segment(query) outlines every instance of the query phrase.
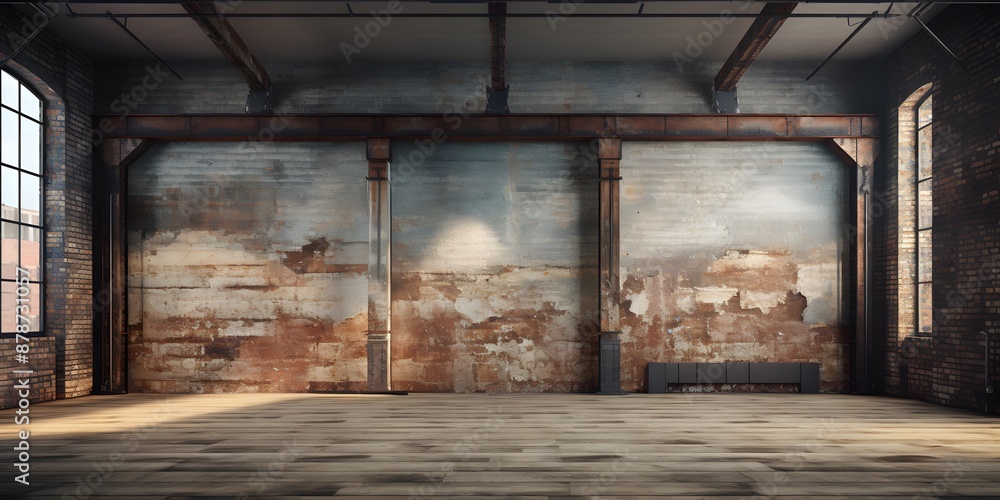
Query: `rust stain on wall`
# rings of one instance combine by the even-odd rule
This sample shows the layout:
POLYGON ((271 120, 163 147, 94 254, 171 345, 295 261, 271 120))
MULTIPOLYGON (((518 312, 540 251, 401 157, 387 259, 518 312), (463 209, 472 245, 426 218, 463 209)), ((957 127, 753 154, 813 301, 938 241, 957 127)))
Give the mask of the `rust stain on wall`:
MULTIPOLYGON (((150 151, 131 173, 130 267, 142 270, 130 280, 130 388, 138 392, 249 392, 365 389, 366 363, 368 229, 364 145, 308 144, 261 144, 249 157, 215 144, 173 144, 150 151), (208 170, 194 158, 214 161, 208 170)), ((392 325, 392 385, 398 390, 473 392, 588 392, 597 389, 597 167, 576 144, 447 143, 418 166, 393 162, 392 325)), ((622 241, 622 383, 627 391, 644 391, 646 363, 653 361, 819 361, 823 391, 844 391, 847 381, 848 333, 840 318, 837 176, 822 166, 823 157, 800 145, 776 152, 759 145, 738 147, 774 160, 735 183, 730 169, 709 174, 705 165, 685 165, 686 157, 713 164, 741 156, 724 147, 693 155, 682 146, 640 145, 626 154, 641 167, 623 160, 622 241), (797 189, 806 192, 797 198, 784 196, 797 189)), ((706 386, 697 390, 794 390, 789 386, 706 386)), ((411 158, 416 146, 397 144, 397 158, 411 158)))
MULTIPOLYGON (((849 330, 841 325, 803 322, 803 314, 809 302, 798 287, 799 268, 788 251, 753 252, 744 250, 728 252, 718 258, 661 260, 651 259, 628 268, 623 290, 622 380, 627 390, 644 392, 646 363, 654 361, 694 362, 821 362, 822 390, 840 392, 847 390, 847 355, 849 330)), ((776 386, 698 386, 696 390, 711 391, 785 391, 795 388, 776 386)))
POLYGON ((561 268, 504 266, 491 273, 466 274, 394 273, 394 298, 393 387, 403 390, 458 392, 583 392, 595 390, 597 330, 595 320, 580 320, 597 315, 595 309, 579 311, 575 297, 546 294, 547 289, 560 289, 560 285, 546 286, 549 280, 556 283, 572 283, 577 281, 581 271, 561 268))
POLYGON ((234 144, 196 144, 174 143, 153 148, 130 170, 130 295, 129 370, 130 390, 138 392, 301 392, 311 390, 360 390, 366 384, 367 276, 367 238, 364 147, 360 144, 314 145, 255 144, 244 151, 234 144))
MULTIPOLYGON (((631 391, 646 391, 646 365, 650 362, 818 362, 821 366, 821 391, 837 392, 847 391, 850 338, 845 303, 844 233, 845 181, 843 165, 828 151, 814 144, 654 143, 627 143, 623 152, 622 245, 622 388, 631 391)), ((792 391, 793 385, 690 385, 683 390, 710 391, 792 391)))
POLYGON ((302 246, 300 251, 278 251, 282 264, 298 274, 313 273, 363 273, 367 271, 367 264, 345 264, 337 262, 342 254, 340 247, 344 241, 336 238, 329 242, 326 237, 318 237, 310 240, 308 244, 302 246))
POLYGON ((416 391, 473 392, 588 392, 596 389, 597 305, 597 175, 596 162, 586 157, 585 144, 549 143, 443 143, 419 165, 409 165, 406 160, 423 152, 402 140, 393 147, 396 160, 393 164, 392 388, 416 391))

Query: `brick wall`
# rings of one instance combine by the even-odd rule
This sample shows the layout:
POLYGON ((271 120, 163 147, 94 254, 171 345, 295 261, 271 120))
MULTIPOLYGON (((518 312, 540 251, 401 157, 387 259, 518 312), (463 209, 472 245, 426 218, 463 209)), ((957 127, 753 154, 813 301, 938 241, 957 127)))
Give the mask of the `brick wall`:
POLYGON ((9 408, 16 407, 21 399, 27 399, 31 403, 50 401, 56 399, 56 343, 53 337, 32 338, 29 342, 30 363, 24 364, 18 363, 14 357, 13 342, 5 339, 0 350, 0 378, 4 385, 4 390, 0 392, 0 408, 9 408), (20 381, 27 380, 28 392, 26 398, 21 398, 22 389, 14 389, 14 385, 20 385, 20 381), (31 373, 25 374, 14 373, 15 370, 22 371, 30 369, 31 373))
MULTIPOLYGON (((45 399, 89 395, 92 384, 92 277, 91 151, 90 117, 93 106, 93 75, 91 62, 79 52, 44 31, 17 57, 5 68, 26 81, 45 98, 45 204, 44 225, 46 230, 45 255, 45 335, 52 340, 33 340, 39 346, 53 344, 51 349, 39 347, 31 353, 41 363, 43 356, 51 356, 54 373, 54 390, 42 393, 45 399)), ((11 54, 11 43, 20 44, 23 34, 32 32, 37 20, 10 7, 0 5, 0 55, 11 54)), ((12 398, 14 381, 8 369, 0 373, 0 391, 4 405, 12 398)), ((5 360, 13 355, 12 340, 1 340, 0 354, 5 360)))
MULTIPOLYGON (((970 409, 984 410, 984 343, 980 331, 989 331, 997 338, 1000 310, 997 277, 1000 272, 1000 172, 995 163, 1000 146, 997 117, 1000 113, 1000 6, 951 6, 938 15, 928 26, 952 49, 970 71, 966 72, 924 33, 917 35, 886 59, 885 155, 875 186, 877 194, 874 291, 875 333, 882 338, 885 393, 970 409), (934 334, 928 338, 913 337, 912 305, 906 303, 913 294, 912 284, 915 268, 900 248, 912 242, 914 191, 898 173, 910 168, 912 154, 899 146, 897 137, 907 135, 905 121, 898 119, 898 106, 923 85, 930 83, 933 100, 933 159, 934 237, 933 252, 934 334)), ((992 351, 992 378, 996 384, 999 348, 992 351)), ((995 399, 990 411, 997 412, 995 399)))

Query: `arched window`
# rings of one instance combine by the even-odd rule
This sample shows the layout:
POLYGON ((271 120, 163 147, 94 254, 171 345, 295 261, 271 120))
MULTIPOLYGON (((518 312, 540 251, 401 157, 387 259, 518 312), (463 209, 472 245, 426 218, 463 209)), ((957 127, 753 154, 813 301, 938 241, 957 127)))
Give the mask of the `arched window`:
POLYGON ((0 171, 2 213, 0 219, 2 230, 2 270, 0 276, 2 283, 2 332, 4 337, 10 337, 16 333, 38 335, 42 332, 44 282, 43 277, 44 262, 43 191, 43 103, 40 97, 8 72, 0 69, 0 171))
POLYGON ((928 94, 917 107, 916 119, 917 153, 917 167, 915 179, 917 196, 916 201, 917 265, 917 288, 916 311, 917 332, 921 334, 929 334, 933 332, 932 281, 932 230, 933 213, 932 164, 932 97, 928 94))
POLYGON ((931 83, 919 88, 900 105, 898 112, 898 162, 897 193, 899 206, 898 215, 898 321, 900 336, 933 334, 933 251, 933 146, 932 141, 933 127, 931 83))

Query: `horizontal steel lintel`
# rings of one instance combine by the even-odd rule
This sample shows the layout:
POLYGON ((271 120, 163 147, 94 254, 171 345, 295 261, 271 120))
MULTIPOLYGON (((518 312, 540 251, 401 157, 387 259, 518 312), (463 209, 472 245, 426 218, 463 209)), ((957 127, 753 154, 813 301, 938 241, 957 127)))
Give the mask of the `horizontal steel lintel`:
POLYGON ((446 140, 582 140, 601 137, 619 137, 624 140, 744 140, 753 141, 786 140, 810 141, 837 138, 878 138, 879 128, 877 115, 790 115, 768 114, 694 115, 662 114, 539 114, 507 115, 446 113, 439 114, 385 115, 378 114, 274 115, 229 115, 215 114, 95 116, 94 124, 97 137, 114 138, 136 138, 181 141, 352 141, 373 137, 427 139, 439 142, 446 140))

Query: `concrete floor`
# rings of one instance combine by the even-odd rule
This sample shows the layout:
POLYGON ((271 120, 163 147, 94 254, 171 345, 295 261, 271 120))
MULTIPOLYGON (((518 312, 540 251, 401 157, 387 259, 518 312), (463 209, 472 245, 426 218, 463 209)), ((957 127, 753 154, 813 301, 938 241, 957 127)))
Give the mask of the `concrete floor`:
MULTIPOLYGON (((30 425, 14 426, 14 410, 0 411, 0 434, 8 445, 19 429, 30 430, 30 486, 15 483, 9 467, 1 497, 63 498, 310 497, 328 496, 398 498, 514 496, 522 498, 657 498, 822 497, 913 498, 956 496, 1000 499, 1000 421, 994 418, 908 400, 842 395, 756 394, 686 394, 607 396, 568 394, 518 395, 461 394, 361 395, 276 394, 136 395, 94 396, 30 406, 30 425)), ((9 445, 2 462, 17 459, 9 445)))

